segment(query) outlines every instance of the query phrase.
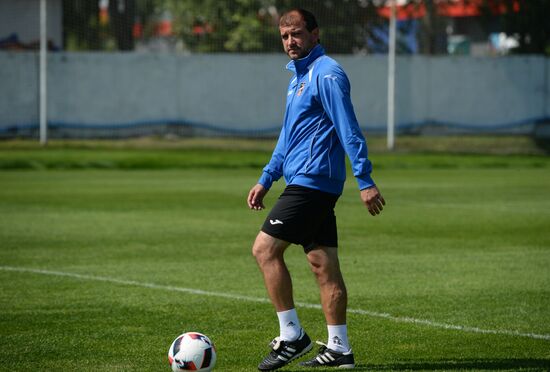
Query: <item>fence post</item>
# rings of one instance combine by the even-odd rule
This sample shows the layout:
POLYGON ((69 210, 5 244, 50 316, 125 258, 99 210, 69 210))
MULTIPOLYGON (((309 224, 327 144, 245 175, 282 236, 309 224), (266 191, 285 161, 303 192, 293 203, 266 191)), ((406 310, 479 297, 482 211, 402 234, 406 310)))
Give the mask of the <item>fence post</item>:
POLYGON ((396 44, 396 0, 391 0, 391 11, 389 31, 388 69, 388 78, 387 115, 387 146, 389 150, 393 150, 395 146, 395 133, 394 129, 395 125, 395 66, 396 44))
POLYGON ((47 75, 47 4, 47 0, 40 0, 40 41, 39 64, 39 114, 40 136, 40 145, 47 145, 47 75))

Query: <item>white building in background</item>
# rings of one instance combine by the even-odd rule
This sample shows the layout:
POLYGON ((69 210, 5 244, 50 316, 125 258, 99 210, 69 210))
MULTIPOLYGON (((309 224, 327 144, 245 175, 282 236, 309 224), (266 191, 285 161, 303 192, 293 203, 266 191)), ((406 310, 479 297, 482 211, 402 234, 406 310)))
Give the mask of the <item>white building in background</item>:
MULTIPOLYGON (((0 0, 0 50, 5 49, 38 49, 40 37, 40 0, 0 0)), ((47 37, 50 47, 57 49, 62 49, 63 45, 63 40, 62 23, 63 18, 62 5, 62 0, 47 0, 47 37)))

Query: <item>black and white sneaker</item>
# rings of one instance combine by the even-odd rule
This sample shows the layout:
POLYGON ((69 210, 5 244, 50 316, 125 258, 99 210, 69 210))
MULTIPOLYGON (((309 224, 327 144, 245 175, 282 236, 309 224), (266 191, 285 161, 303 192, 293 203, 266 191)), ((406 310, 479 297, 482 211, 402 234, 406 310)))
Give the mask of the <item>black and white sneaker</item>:
POLYGON ((284 366, 293 360, 305 354, 312 349, 313 345, 308 335, 301 329, 301 335, 296 341, 289 341, 281 340, 280 337, 276 337, 269 345, 272 349, 271 351, 258 366, 259 371, 268 371, 275 370, 284 366))
POLYGON ((307 367, 334 367, 346 369, 350 369, 355 368, 354 357, 350 349, 349 353, 340 353, 330 349, 324 344, 318 341, 316 342, 321 345, 322 345, 319 350, 318 355, 311 360, 300 363, 300 366, 307 367))

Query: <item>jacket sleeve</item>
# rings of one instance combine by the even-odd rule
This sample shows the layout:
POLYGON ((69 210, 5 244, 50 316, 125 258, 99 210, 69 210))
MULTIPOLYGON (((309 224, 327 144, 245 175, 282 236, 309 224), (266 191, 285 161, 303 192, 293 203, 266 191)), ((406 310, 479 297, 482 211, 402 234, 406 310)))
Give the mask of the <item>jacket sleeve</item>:
POLYGON ((273 182, 279 180, 283 173, 283 166, 285 150, 285 130, 283 126, 280 133, 279 138, 272 155, 270 162, 264 167, 263 172, 258 182, 259 184, 263 185, 266 189, 270 189, 273 182))
POLYGON ((360 190, 376 185, 371 177, 372 165, 368 158, 368 153, 366 140, 362 134, 356 118, 350 96, 350 83, 344 71, 340 68, 333 68, 329 71, 318 74, 318 89, 320 98, 325 111, 333 123, 340 141, 350 160, 354 176, 356 177, 360 190))

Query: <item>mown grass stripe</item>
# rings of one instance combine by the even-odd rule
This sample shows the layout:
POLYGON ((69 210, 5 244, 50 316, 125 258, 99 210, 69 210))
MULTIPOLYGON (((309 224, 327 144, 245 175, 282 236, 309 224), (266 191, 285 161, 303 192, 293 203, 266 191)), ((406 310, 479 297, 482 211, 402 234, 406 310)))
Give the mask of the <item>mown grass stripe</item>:
MULTIPOLYGON (((143 282, 106 277, 57 271, 19 267, 5 266, 0 266, 0 270, 5 271, 29 273, 56 276, 67 277, 84 280, 97 281, 162 290, 187 293, 197 295, 216 297, 229 299, 260 303, 270 303, 269 299, 228 293, 215 292, 189 288, 179 287, 143 282)), ((456 325, 409 317, 404 317, 396 316, 386 313, 382 313, 360 309, 349 308, 347 313, 363 315, 390 320, 395 322, 422 325, 437 328, 473 333, 511 336, 535 339, 550 340, 550 334, 545 334, 527 333, 510 330, 494 330, 475 327, 456 325)), ((299 307, 315 309, 322 309, 319 304, 304 303, 300 302, 296 304, 299 307)))

